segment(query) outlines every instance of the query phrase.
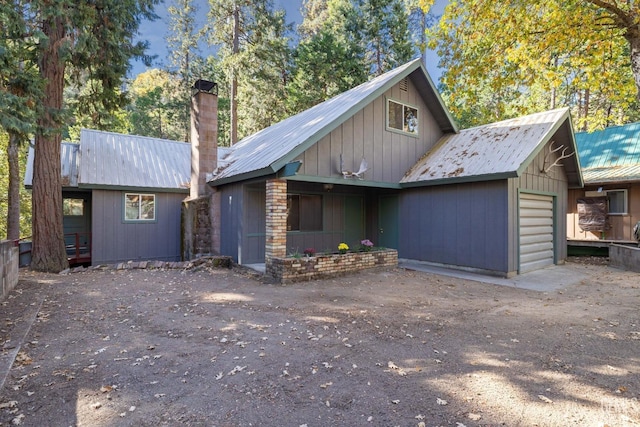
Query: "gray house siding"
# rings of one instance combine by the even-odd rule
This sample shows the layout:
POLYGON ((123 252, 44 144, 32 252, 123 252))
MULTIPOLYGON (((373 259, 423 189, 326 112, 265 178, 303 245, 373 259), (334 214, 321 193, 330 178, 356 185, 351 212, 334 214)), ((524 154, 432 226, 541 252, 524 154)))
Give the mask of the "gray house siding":
POLYGON ((242 184, 231 184, 217 189, 221 192, 220 202, 221 228, 221 253, 225 255, 230 256, 237 262, 242 263, 248 262, 243 256, 243 245, 246 241, 240 237, 242 234, 242 220, 244 201, 244 192, 242 184))
POLYGON ((152 260, 179 261, 181 257, 180 252, 181 203, 186 195, 179 193, 148 193, 156 195, 156 222, 147 223, 124 223, 123 218, 123 191, 93 190, 92 199, 92 233, 93 239, 92 265, 127 261, 132 260, 152 260))
POLYGON ((363 157, 367 160, 369 167, 365 177, 367 181, 398 183, 410 167, 437 142, 442 135, 441 130, 409 78, 407 91, 402 90, 398 84, 375 100, 328 134, 297 158, 303 162, 298 174, 306 176, 340 177, 339 165, 340 153, 343 157, 344 169, 357 170, 363 157), (386 102, 388 98, 417 107, 419 111, 419 138, 386 130, 386 102))
POLYGON ((507 242, 509 220, 508 215, 507 184, 506 180, 407 189, 400 195, 400 228, 399 257, 483 270, 490 272, 504 273, 508 271, 507 259, 509 248, 507 242))

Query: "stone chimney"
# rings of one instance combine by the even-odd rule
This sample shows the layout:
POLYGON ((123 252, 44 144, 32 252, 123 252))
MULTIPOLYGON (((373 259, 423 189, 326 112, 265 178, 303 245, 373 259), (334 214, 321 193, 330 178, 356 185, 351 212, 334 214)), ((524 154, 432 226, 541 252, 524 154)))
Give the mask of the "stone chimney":
POLYGON ((218 101, 217 84, 204 80, 197 80, 192 87, 191 110, 191 171, 190 198, 194 199, 207 195, 207 178, 210 178, 217 167, 217 131, 218 101))

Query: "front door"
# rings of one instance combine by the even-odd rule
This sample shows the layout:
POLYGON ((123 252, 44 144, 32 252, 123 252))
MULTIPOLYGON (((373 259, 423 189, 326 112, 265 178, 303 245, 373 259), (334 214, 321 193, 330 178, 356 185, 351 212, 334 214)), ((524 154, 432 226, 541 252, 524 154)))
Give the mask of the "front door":
POLYGON ((379 196, 379 203, 378 228, 378 242, 373 242, 378 246, 394 249, 398 249, 399 213, 398 215, 399 205, 398 196, 394 195, 389 196, 379 196))
POLYGON ((344 240, 350 248, 357 249, 361 241, 367 237, 364 234, 364 205, 363 198, 359 196, 345 196, 345 225, 344 240))

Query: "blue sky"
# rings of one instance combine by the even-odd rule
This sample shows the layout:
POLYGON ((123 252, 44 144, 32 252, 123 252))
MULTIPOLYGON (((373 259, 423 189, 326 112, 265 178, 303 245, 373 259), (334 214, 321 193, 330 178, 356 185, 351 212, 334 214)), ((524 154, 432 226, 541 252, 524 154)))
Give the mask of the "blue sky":
MULTIPOLYGON (((139 39, 146 40, 150 43, 148 54, 157 56, 153 63, 153 67, 159 67, 166 63, 168 51, 165 39, 167 35, 167 26, 168 18, 166 8, 171 4, 171 0, 167 0, 156 6, 156 12, 159 18, 153 22, 149 21, 142 22, 139 31, 139 39)), ((302 19, 300 10, 301 8, 302 0, 274 0, 274 4, 277 8, 281 8, 285 9, 288 22, 293 22, 295 26, 300 23, 302 19)), ((438 58, 435 52, 429 52, 427 56, 427 70, 436 84, 441 72, 437 66, 438 58)), ((205 20, 208 9, 208 0, 196 0, 198 11, 205 20)), ((140 61, 134 61, 130 72, 130 76, 135 76, 147 69, 140 61)), ((434 6, 434 13, 441 14, 448 0, 436 0, 436 6, 434 6)), ((207 51, 202 51, 203 56, 208 56, 207 51)), ((207 49, 206 45, 203 49, 207 49)))

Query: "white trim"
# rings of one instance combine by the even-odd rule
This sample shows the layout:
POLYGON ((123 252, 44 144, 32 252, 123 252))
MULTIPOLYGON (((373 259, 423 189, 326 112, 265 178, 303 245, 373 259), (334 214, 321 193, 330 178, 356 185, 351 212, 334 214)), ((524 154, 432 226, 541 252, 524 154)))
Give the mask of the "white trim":
POLYGON ((123 198, 123 218, 125 222, 156 222, 156 195, 151 193, 124 193, 123 198), (138 203, 138 213, 137 218, 127 218, 127 204, 128 196, 136 196, 141 199, 145 196, 149 196, 153 197, 153 218, 142 218, 142 203, 138 203))

